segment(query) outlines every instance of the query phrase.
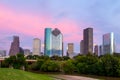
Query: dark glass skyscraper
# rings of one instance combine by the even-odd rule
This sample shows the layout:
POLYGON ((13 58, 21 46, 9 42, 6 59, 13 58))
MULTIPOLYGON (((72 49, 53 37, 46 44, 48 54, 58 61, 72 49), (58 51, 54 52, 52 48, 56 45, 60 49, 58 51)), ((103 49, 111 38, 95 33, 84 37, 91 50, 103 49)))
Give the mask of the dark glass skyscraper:
POLYGON ((52 47, 51 44, 52 46, 51 41, 52 43, 51 39, 52 41, 51 35, 52 29, 50 28, 45 28, 45 37, 44 41, 45 39, 44 44, 45 44, 44 49, 44 55, 50 56, 51 55, 51 51, 52 47))
POLYGON ((94 50, 94 54, 97 56, 99 56, 99 46, 97 45, 95 45, 94 50))
POLYGON ((84 54, 84 40, 81 40, 80 45, 80 54, 84 54))
POLYGON ((93 28, 87 28, 85 29, 84 30, 83 36, 84 40, 84 54, 93 53, 93 28))
POLYGON ((19 41, 19 37, 18 36, 14 36, 13 39, 13 43, 12 41, 9 53, 10 56, 18 54, 20 51, 19 43, 20 45, 19 41))

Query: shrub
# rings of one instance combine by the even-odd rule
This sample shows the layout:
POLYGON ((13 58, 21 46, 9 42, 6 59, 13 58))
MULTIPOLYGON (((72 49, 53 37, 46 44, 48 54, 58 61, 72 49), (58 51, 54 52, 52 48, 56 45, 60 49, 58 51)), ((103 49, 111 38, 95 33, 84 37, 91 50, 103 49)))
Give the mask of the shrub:
POLYGON ((54 61, 49 60, 45 62, 41 67, 41 71, 50 72, 56 72, 60 71, 60 67, 58 63, 54 61))
POLYGON ((74 65, 71 60, 69 60, 62 63, 62 69, 64 73, 72 74, 76 69, 74 65))

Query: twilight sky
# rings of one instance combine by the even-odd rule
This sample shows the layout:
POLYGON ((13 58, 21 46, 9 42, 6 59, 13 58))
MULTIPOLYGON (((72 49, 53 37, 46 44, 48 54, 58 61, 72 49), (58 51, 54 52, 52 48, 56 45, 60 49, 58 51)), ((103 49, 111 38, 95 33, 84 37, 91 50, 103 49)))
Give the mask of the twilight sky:
POLYGON ((98 44, 98 45, 102 44, 102 35, 106 33, 113 32, 114 32, 115 36, 116 46, 116 52, 120 52, 120 26, 120 21, 119 23, 120 17, 120 0, 0 0, 0 50, 4 49, 8 51, 10 47, 10 44, 14 35, 19 35, 21 44, 20 42, 21 47, 31 49, 32 51, 32 46, 33 38, 40 38, 43 45, 44 39, 44 28, 48 27, 60 29, 63 34, 64 38, 64 49, 66 49, 66 47, 67 43, 72 42, 74 43, 75 48, 75 52, 79 52, 79 44, 83 37, 83 29, 87 28, 88 27, 93 27, 94 29, 94 44, 98 44))

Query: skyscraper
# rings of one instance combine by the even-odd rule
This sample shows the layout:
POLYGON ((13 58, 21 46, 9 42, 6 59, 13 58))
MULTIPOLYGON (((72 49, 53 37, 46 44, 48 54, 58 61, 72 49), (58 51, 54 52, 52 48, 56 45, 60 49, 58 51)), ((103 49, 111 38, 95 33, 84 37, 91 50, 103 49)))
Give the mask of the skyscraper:
POLYGON ((80 54, 84 54, 84 40, 81 40, 80 45, 80 54))
POLYGON ((99 55, 100 57, 103 53, 103 49, 101 44, 99 47, 99 55))
POLYGON ((108 53, 109 54, 113 54, 115 51, 115 46, 114 37, 114 33, 112 32, 110 33, 108 33, 103 35, 103 55, 108 53))
POLYGON ((44 44, 45 44, 44 49, 44 55, 50 56, 52 51, 51 52, 52 46, 52 39, 51 35, 52 29, 50 28, 45 28, 45 36, 44 41, 45 39, 44 44))
POLYGON ((24 55, 26 56, 31 55, 30 52, 30 50, 28 49, 24 49, 24 55))
POLYGON ((99 54, 99 50, 98 45, 95 45, 94 50, 95 55, 98 56, 99 54))
POLYGON ((68 51, 67 49, 68 54, 73 54, 74 52, 74 44, 72 43, 68 43, 68 51))
POLYGON ((74 54, 74 44, 72 43, 68 43, 67 56, 68 56, 72 58, 74 54))
POLYGON ((19 41, 19 37, 17 36, 13 36, 13 43, 12 41, 9 53, 10 56, 18 54, 20 51, 19 43, 20 45, 19 41))
POLYGON ((0 57, 5 57, 6 55, 6 50, 0 50, 0 57))
POLYGON ((52 32, 52 29, 50 28, 45 28, 45 42, 44 40, 45 46, 44 51, 45 55, 50 56, 56 55, 61 56, 63 55, 63 38, 62 34, 59 29, 55 28, 52 32))
POLYGON ((41 51, 41 46, 40 39, 36 38, 34 38, 33 43, 33 55, 40 55, 41 51))
POLYGON ((63 52, 62 50, 63 48, 63 38, 62 34, 59 29, 55 28, 52 32, 52 55, 51 56, 55 55, 60 56, 62 56, 63 52))
POLYGON ((84 34, 83 32, 84 36, 83 34, 84 40, 84 54, 93 53, 93 28, 88 28, 84 29, 84 34))

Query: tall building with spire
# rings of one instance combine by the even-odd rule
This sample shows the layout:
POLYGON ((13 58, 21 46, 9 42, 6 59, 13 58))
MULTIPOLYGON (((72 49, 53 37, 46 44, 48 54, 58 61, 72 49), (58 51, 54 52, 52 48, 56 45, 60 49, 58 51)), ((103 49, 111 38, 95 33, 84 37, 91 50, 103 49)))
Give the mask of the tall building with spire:
POLYGON ((19 37, 17 36, 13 36, 13 43, 12 41, 9 53, 9 56, 15 55, 19 53, 20 51, 20 49, 19 44, 20 46, 19 37))
POLYGON ((87 28, 85 29, 84 30, 83 34, 84 42, 84 54, 93 53, 93 28, 87 28))

